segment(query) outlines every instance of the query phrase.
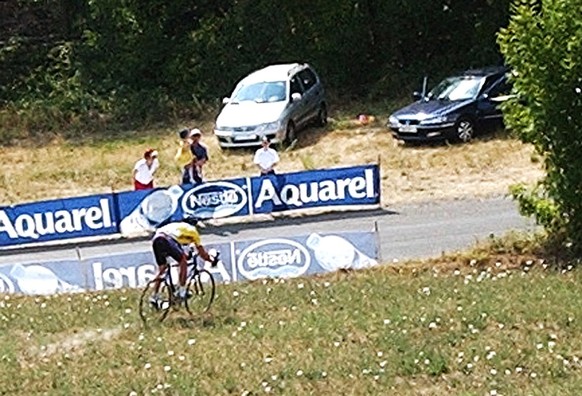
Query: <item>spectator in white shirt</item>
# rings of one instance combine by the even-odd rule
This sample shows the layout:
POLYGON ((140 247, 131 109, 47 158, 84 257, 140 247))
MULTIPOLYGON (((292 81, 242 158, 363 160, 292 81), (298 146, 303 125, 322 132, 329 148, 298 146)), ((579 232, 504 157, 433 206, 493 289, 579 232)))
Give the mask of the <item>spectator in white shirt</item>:
POLYGON ((275 173, 274 168, 278 163, 280 159, 278 154, 276 150, 270 148, 270 141, 268 137, 264 136, 262 139, 262 148, 258 149, 255 153, 254 158, 254 162, 258 167, 260 171, 261 176, 275 173))
POLYGON ((154 175, 159 166, 158 158, 158 151, 151 149, 149 149, 144 152, 144 157, 136 162, 133 169, 133 181, 135 190, 154 189, 154 175))

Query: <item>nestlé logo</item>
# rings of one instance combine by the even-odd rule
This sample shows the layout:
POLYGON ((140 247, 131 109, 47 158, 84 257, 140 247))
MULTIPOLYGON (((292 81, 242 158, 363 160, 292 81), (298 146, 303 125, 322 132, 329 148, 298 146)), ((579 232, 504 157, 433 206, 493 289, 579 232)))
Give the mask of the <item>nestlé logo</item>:
POLYGON ((309 267, 311 262, 311 256, 307 249, 299 243, 292 240, 284 239, 268 239, 251 244, 240 253, 237 262, 238 272, 247 279, 251 280, 268 277, 296 277, 305 273, 309 267))
POLYGON ((208 182, 192 189, 186 192, 182 198, 182 208, 185 213, 203 217, 227 217, 235 214, 243 208, 247 203, 247 194, 241 187, 236 184, 228 182, 208 182))

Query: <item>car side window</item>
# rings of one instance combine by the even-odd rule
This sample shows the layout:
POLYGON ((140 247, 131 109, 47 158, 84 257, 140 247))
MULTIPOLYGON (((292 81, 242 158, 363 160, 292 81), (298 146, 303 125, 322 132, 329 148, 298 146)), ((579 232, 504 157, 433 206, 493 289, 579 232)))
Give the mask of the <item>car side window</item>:
POLYGON ((290 94, 292 95, 295 93, 303 94, 303 89, 299 80, 300 77, 299 77, 298 73, 291 78, 290 83, 290 94))
POLYGON ((491 99, 496 97, 510 94, 511 89, 511 85, 508 82, 506 78, 502 78, 500 81, 489 90, 488 95, 491 99))
POLYGON ((306 69, 298 73, 304 88, 306 92, 307 91, 316 84, 317 79, 315 74, 314 74, 312 70, 308 69, 306 69))

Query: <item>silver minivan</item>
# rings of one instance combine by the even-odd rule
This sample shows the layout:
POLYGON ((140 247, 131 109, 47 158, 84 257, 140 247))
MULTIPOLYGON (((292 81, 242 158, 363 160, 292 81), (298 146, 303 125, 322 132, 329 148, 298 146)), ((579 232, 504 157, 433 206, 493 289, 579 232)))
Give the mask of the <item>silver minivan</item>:
POLYGON ((294 63, 271 65, 256 71, 242 79, 236 86, 230 97, 223 99, 224 106, 216 119, 214 132, 222 148, 259 146, 263 136, 267 136, 274 143, 284 142, 291 143, 296 139, 297 132, 312 122, 323 127, 327 122, 327 106, 324 89, 319 77, 313 68, 307 64, 294 63))

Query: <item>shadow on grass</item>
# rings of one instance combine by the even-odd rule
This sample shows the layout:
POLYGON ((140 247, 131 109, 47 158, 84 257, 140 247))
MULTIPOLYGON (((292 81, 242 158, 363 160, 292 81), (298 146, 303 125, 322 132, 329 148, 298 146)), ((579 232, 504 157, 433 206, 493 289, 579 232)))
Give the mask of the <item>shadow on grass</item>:
POLYGON ((233 326, 240 322, 234 316, 228 315, 221 315, 211 312, 193 316, 186 315, 178 316, 177 315, 166 320, 166 325, 172 327, 177 327, 183 329, 212 329, 224 326, 233 326))
MULTIPOLYGON (((473 142, 485 142, 497 140, 511 140, 515 138, 510 131, 506 130, 502 127, 496 126, 491 126, 489 127, 485 127, 479 131, 472 141, 473 142)), ((423 142, 421 141, 415 141, 403 143, 404 147, 423 149, 436 148, 450 146, 460 146, 470 144, 472 142, 466 143, 459 141, 444 139, 423 142)))

